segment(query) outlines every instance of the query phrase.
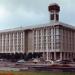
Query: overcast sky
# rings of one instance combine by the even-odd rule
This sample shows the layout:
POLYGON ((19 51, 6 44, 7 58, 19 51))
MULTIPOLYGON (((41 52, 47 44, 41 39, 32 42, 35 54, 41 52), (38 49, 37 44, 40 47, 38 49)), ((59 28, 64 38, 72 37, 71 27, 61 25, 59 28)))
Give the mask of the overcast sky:
POLYGON ((31 25, 35 25, 42 24, 50 22, 49 18, 48 5, 51 3, 55 3, 55 2, 59 4, 61 8, 60 15, 60 21, 66 23, 73 25, 75 25, 75 0, 0 0, 0 30, 2 29, 6 29, 18 27, 23 26, 23 27, 31 25))

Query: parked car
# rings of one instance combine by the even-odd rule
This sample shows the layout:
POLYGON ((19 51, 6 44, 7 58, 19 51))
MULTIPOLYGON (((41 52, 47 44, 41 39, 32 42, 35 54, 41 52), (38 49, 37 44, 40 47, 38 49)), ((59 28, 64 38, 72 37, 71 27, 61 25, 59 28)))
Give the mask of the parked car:
POLYGON ((72 62, 69 60, 59 60, 61 61, 57 61, 57 63, 62 64, 68 64, 72 62))
POLYGON ((40 60, 36 58, 32 60, 33 64, 34 62, 35 64, 40 62, 40 60))
POLYGON ((54 64, 54 61, 50 60, 46 60, 46 63, 54 64))
POLYGON ((17 63, 22 63, 26 62, 22 59, 20 60, 18 60, 17 63))

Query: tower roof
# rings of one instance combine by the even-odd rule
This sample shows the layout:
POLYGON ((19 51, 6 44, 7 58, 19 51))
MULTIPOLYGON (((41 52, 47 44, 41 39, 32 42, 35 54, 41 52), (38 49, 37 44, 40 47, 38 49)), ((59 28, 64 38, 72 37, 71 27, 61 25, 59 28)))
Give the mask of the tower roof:
POLYGON ((51 12, 55 11, 58 12, 60 11, 60 7, 57 3, 53 3, 48 6, 48 10, 51 12))

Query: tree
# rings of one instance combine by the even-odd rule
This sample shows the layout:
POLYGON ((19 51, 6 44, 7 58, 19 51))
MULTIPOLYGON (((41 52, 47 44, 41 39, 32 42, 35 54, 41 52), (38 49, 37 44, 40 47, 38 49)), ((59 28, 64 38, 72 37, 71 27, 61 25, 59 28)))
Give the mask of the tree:
POLYGON ((37 53, 33 53, 33 58, 37 58, 38 56, 38 54, 37 53))
POLYGON ((38 58, 42 57, 42 53, 38 53, 38 58))
POLYGON ((32 59, 32 53, 28 53, 27 57, 28 59, 32 59))

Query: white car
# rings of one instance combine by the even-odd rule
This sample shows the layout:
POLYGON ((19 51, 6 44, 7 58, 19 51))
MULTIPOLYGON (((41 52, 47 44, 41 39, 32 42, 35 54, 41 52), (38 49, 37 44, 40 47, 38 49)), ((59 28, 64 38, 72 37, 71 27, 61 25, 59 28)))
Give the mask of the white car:
POLYGON ((22 59, 23 60, 18 60, 17 63, 22 63, 26 62, 22 59))
POLYGON ((45 61, 50 63, 53 64, 55 63, 51 60, 47 60, 45 61))

